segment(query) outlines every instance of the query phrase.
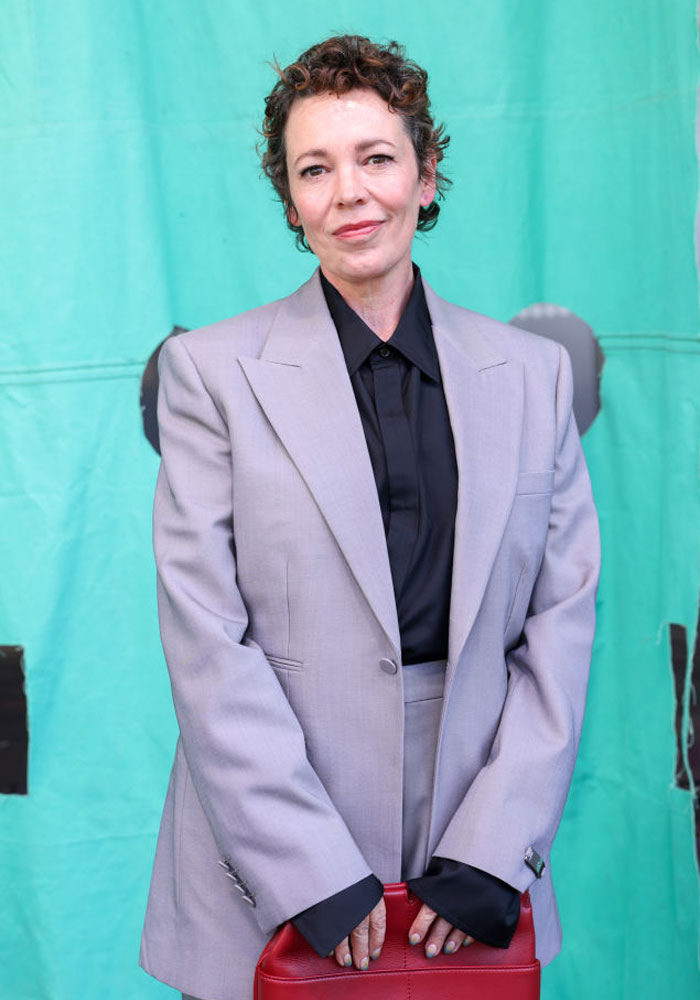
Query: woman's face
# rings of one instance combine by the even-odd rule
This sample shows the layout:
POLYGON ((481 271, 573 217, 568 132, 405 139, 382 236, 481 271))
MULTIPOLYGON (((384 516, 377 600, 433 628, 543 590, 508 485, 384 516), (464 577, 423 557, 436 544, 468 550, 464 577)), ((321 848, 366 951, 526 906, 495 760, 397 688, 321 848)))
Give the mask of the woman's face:
POLYGON ((433 176, 421 179, 416 153, 399 113, 391 112, 386 103, 375 91, 358 89, 341 96, 325 94, 297 99, 291 107, 285 131, 286 153, 291 199, 289 217, 293 225, 302 225, 308 244, 319 259, 324 274, 331 282, 356 284, 404 272, 410 281, 411 246, 420 207, 429 205, 436 194, 433 176))

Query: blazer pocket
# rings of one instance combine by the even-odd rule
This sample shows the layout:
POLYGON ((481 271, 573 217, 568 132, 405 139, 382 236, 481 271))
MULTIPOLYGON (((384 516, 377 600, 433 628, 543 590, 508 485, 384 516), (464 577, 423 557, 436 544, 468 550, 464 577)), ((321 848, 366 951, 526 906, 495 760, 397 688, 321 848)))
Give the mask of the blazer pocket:
POLYGON ((548 494, 552 492, 554 479, 554 469, 545 470, 524 471, 519 474, 516 489, 516 495, 539 494, 548 494))
POLYGON ((297 660, 279 656, 273 654, 265 653, 267 660, 274 666, 280 667, 289 670, 294 670, 299 671, 303 670, 303 662, 297 660))

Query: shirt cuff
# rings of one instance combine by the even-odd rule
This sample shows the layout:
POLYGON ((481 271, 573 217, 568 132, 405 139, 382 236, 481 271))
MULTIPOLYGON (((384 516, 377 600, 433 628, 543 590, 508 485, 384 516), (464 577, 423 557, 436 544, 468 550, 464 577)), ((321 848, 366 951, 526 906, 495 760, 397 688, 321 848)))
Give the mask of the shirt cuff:
POLYGON ((517 927, 520 910, 520 892, 497 877, 472 866, 450 859, 434 856, 431 860, 425 875, 407 881, 408 887, 424 902, 454 926, 481 942, 496 947, 507 948, 517 927))
POLYGON ((315 904, 291 918, 292 922, 320 956, 325 957, 366 917, 383 896, 383 885, 377 877, 371 874, 365 878, 343 890, 315 904))

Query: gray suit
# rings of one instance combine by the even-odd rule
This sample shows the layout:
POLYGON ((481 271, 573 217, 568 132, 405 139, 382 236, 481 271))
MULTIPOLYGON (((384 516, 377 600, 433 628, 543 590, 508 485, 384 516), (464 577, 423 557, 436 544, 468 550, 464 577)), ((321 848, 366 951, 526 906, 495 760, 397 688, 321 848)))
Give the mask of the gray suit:
MULTIPOLYGON (((172 339, 162 349, 159 412, 163 460, 158 481, 154 520, 161 628, 180 731, 158 844, 142 942, 141 963, 148 972, 182 991, 217 1000, 249 1000, 256 957, 278 924, 372 872, 385 883, 401 880, 403 705, 399 631, 386 543, 374 477, 347 369, 316 273, 295 294, 242 315, 172 339)), ((572 375, 567 353, 556 344, 443 301, 424 282, 455 443, 459 476, 448 658, 426 862, 432 853, 479 867, 532 894, 539 958, 548 962, 560 948, 561 933, 550 875, 549 853, 566 798, 580 735, 592 642, 599 563, 598 526, 586 467, 572 413, 572 375), (525 861, 531 847, 547 862, 539 879, 525 861)))

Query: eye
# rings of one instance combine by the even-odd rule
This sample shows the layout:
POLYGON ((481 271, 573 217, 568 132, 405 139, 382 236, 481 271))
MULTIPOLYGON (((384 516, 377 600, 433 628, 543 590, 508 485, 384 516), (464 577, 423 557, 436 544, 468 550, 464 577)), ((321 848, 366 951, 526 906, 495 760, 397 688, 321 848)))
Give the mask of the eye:
POLYGON ((317 177, 321 175, 325 169, 322 165, 318 164, 313 164, 301 170, 300 175, 302 177, 317 177))
POLYGON ((393 157, 387 154, 373 154, 368 158, 368 162, 372 165, 382 165, 393 160, 393 157))

